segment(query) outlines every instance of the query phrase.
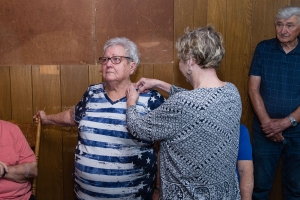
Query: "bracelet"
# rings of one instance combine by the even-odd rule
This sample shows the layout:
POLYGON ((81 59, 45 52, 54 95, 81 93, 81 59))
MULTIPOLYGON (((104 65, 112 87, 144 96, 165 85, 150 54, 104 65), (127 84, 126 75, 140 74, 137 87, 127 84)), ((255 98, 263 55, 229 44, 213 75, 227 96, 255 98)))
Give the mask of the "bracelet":
POLYGON ((4 170, 4 172, 1 177, 2 178, 5 176, 6 172, 6 170, 4 170))

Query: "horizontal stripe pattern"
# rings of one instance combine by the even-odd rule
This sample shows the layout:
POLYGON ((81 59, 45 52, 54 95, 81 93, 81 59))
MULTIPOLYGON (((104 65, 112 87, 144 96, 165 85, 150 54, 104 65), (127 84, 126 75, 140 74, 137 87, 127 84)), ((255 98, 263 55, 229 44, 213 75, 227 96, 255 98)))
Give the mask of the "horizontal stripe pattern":
MULTIPOLYGON (((114 102, 112 102, 106 94, 102 84, 98 84, 90 86, 83 96, 81 101, 76 105, 75 112, 75 119, 79 124, 78 130, 79 132, 78 143, 75 153, 75 168, 74 172, 75 190, 76 194, 79 199, 144 199, 152 193, 152 185, 155 178, 156 170, 156 157, 154 147, 152 141, 143 141, 135 138, 128 133, 126 121, 126 97, 114 102)), ((137 109, 142 116, 154 109, 164 102, 164 98, 156 91, 151 91, 146 93, 142 93, 139 98, 137 104, 137 109)))

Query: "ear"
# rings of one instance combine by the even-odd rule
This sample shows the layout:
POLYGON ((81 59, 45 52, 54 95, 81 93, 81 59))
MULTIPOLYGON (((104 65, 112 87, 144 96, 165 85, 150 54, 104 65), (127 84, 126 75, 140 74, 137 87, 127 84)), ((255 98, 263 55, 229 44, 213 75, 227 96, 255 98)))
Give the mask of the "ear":
POLYGON ((130 67, 130 75, 134 74, 135 71, 137 66, 135 62, 131 62, 130 67))

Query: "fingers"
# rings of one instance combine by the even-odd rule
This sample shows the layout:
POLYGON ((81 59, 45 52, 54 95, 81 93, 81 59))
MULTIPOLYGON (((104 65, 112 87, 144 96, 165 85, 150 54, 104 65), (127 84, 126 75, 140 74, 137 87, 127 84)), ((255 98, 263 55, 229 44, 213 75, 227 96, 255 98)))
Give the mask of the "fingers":
POLYGON ((8 168, 6 164, 5 163, 0 161, 0 177, 1 177, 3 173, 4 175, 4 172, 8 172, 8 168))
POLYGON ((44 110, 40 110, 36 113, 37 114, 33 116, 34 122, 36 124, 38 124, 38 117, 40 117, 40 118, 42 125, 46 116, 46 114, 44 110))

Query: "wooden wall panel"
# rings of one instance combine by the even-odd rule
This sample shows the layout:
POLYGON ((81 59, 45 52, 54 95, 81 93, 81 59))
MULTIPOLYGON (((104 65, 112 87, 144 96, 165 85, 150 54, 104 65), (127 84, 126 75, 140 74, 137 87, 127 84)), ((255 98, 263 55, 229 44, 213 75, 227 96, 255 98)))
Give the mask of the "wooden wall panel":
POLYGON ((0 69, 0 119, 3 120, 10 120, 12 115, 11 106, 11 94, 10 75, 10 67, 8 66, 1 66, 0 69))
POLYGON ((11 96, 12 108, 12 118, 20 123, 31 123, 33 122, 32 115, 33 117, 32 96, 32 85, 31 70, 31 66, 27 65, 28 66, 11 66, 10 68, 11 80, 11 92, 13 95, 11 96))
MULTIPOLYGON (((89 69, 87 65, 78 65, 74 66, 61 66, 61 92, 62 106, 63 104, 62 110, 65 110, 75 106, 81 99, 83 94, 87 90, 89 79, 89 69)), ((69 128, 66 127, 62 129, 62 152, 63 160, 62 158, 63 164, 63 185, 64 199, 74 199, 75 195, 73 191, 73 181, 72 172, 74 168, 74 161, 75 149, 77 142, 78 138, 77 127, 69 128)))
MULTIPOLYGON (((198 16, 194 16, 194 5, 195 1, 193 0, 174 0, 174 45, 180 36, 184 34, 184 30, 188 27, 193 30, 194 24, 194 17, 198 16)), ((190 84, 185 81, 185 77, 182 74, 179 69, 179 61, 177 57, 177 51, 178 50, 174 49, 174 61, 173 76, 173 80, 172 84, 176 85, 180 87, 191 89, 192 87, 190 84)))
MULTIPOLYGON (((173 64, 168 64, 168 63, 166 64, 155 64, 154 67, 154 78, 157 79, 164 81, 168 83, 172 83, 173 75, 173 64)), ((157 90, 166 98, 168 98, 169 95, 167 93, 160 90, 157 90)))
POLYGON ((62 106, 63 104, 62 110, 65 110, 76 105, 81 99, 84 93, 89 85, 89 77, 88 66, 84 65, 67 66, 63 65, 65 66, 61 66, 61 96, 62 106))
POLYGON ((106 1, 100 0, 96 0, 96 7, 97 10, 95 19, 96 23, 97 53, 99 57, 103 52, 103 47, 107 39, 115 37, 126 37, 134 41, 138 45, 141 55, 141 62, 146 63, 156 63, 167 62, 171 63, 173 60, 173 13, 173 0, 165 0, 163 1, 159 0, 143 1, 129 0, 125 1, 113 0, 106 1))
POLYGON ((133 83, 137 82, 139 79, 143 77, 143 66, 138 66, 134 74, 133 75, 132 74, 130 78, 133 83))
POLYGON ((87 1, 81 0, 64 0, 64 2, 57 0, 46 1, 32 0, 17 1, 3 0, 0 3, 0 11, 1 15, 0 26, 0 31, 1 35, 0 40, 1 45, 0 60, 0 64, 10 63, 12 65, 37 64, 78 64, 81 62, 95 64, 94 45, 95 41, 94 22, 95 24, 94 15, 95 9, 94 0, 87 1))
POLYGON ((227 34, 226 30, 227 26, 227 6, 226 1, 222 0, 209 0, 208 3, 207 20, 207 24, 212 24, 218 32, 222 34, 223 40, 223 44, 225 48, 225 55, 221 63, 220 67, 217 71, 218 76, 221 80, 226 81, 226 67, 227 69, 226 60, 227 55, 226 38, 227 34))
POLYGON ((139 67, 143 67, 143 77, 148 78, 153 78, 154 74, 153 64, 144 64, 139 67))
POLYGON ((209 0, 195 0, 194 3, 194 9, 193 13, 194 13, 193 27, 194 29, 200 27, 206 26, 207 25, 208 11, 209 13, 208 6, 209 0))
POLYGON ((89 85, 94 84, 96 84, 102 82, 102 70, 101 65, 97 64, 99 65, 89 65, 89 85))
MULTIPOLYGON (((62 133, 57 127, 49 126, 43 126, 42 130, 40 146, 39 165, 38 168, 39 170, 37 186, 37 196, 38 200, 63 199, 63 173, 62 150, 62 133)), ((47 114, 51 114, 60 112, 62 107, 61 103, 60 80, 60 67, 55 65, 49 66, 32 66, 33 102, 35 112, 38 110, 45 110, 47 114)))
MULTIPOLYGON (((300 1, 298 0, 290 0, 290 4, 288 5, 292 6, 296 6, 300 7, 300 1)), ((287 5, 289 4, 284 4, 287 5)), ((280 0, 280 2, 281 2, 281 1, 280 0)), ((283 4, 283 6, 284 6, 284 5, 283 4)))
POLYGON ((227 22, 226 45, 227 52, 226 59, 226 71, 225 80, 229 81, 235 84, 239 90, 242 99, 243 107, 242 120, 245 125, 249 127, 249 120, 247 120, 248 112, 252 112, 247 105, 249 105, 248 94, 248 78, 247 74, 249 70, 250 56, 249 56, 251 51, 250 47, 251 31, 250 33, 251 24, 252 4, 252 0, 244 0, 242 5, 239 0, 232 0, 227 2, 227 22), (239 52, 239 56, 236 56, 237 52, 239 52))

